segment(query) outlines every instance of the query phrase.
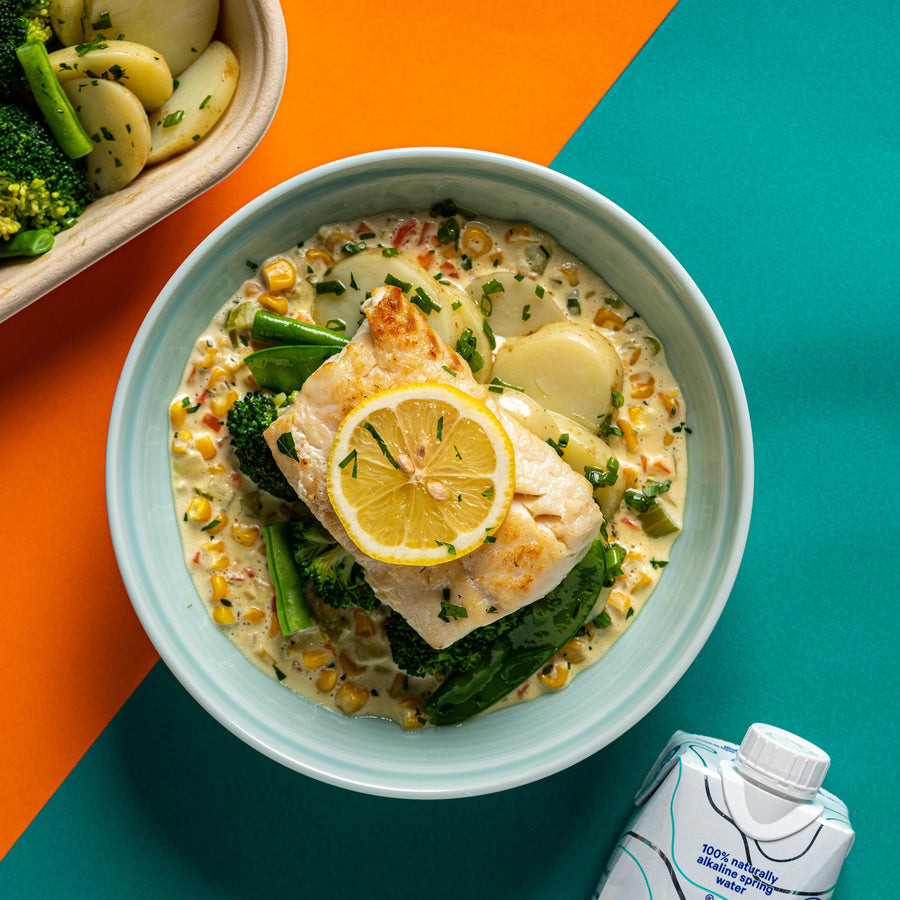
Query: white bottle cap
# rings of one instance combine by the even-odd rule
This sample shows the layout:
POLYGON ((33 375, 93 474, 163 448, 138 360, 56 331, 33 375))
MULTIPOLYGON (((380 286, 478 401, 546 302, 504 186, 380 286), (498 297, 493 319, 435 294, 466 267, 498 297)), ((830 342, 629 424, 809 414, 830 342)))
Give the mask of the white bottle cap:
POLYGON ((758 723, 750 726, 735 757, 735 765, 740 773, 760 785, 774 790, 789 798, 800 800, 809 800, 814 798, 823 781, 830 764, 830 757, 819 748, 799 737, 776 727, 758 723))

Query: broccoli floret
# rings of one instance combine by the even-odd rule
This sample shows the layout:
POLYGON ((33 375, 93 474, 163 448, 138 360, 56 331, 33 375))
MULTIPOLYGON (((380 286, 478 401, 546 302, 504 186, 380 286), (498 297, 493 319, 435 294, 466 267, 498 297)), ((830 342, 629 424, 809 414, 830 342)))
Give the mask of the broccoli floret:
POLYGON ((49 0, 0 0, 0 99, 5 100, 18 96, 25 88, 26 78, 16 55, 16 48, 25 43, 35 41, 46 43, 51 36, 49 0))
POLYGON ((252 480, 261 490, 285 500, 294 501, 298 499, 297 494, 278 467, 263 436, 264 431, 273 423, 279 412, 273 395, 258 392, 249 392, 236 402, 226 416, 226 424, 231 436, 231 441, 241 472, 252 480))
POLYGON ((44 121, 17 104, 3 102, 0 106, 0 244, 18 232, 45 229, 54 234, 71 225, 94 197, 88 187, 85 159, 71 160, 63 153, 44 121))
POLYGON ((294 558, 299 569, 312 583, 318 596, 323 602, 336 609, 354 606, 369 610, 376 608, 380 603, 365 578, 362 567, 327 531, 316 523, 303 521, 292 524, 291 545, 294 558))
POLYGON ((390 645, 392 656, 398 668, 413 676, 420 677, 437 673, 447 675, 451 672, 465 672, 483 664, 485 654, 489 646, 496 638, 515 627, 518 622, 520 610, 499 619, 495 622, 475 629, 446 648, 436 649, 430 646, 401 615, 393 611, 385 626, 390 645))

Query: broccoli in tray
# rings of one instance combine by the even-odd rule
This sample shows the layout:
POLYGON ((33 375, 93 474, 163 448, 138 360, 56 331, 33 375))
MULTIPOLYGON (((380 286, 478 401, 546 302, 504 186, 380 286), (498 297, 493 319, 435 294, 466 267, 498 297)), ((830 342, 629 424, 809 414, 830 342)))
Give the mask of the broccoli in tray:
POLYGON ((0 258, 38 255, 52 248, 55 233, 72 225, 94 196, 88 188, 85 159, 92 146, 51 68, 45 44, 50 37, 48 0, 0 0, 0 258))

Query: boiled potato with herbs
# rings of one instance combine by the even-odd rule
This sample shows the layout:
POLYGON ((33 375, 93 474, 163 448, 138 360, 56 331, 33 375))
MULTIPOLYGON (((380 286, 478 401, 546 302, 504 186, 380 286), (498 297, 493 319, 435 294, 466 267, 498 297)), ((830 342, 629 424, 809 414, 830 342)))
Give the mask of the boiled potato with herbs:
POLYGON ((621 392, 624 375, 623 364, 612 344, 593 325, 572 321, 550 323, 529 334, 508 339, 497 351, 494 362, 493 374, 503 382, 520 387, 546 409, 563 415, 595 433, 612 407, 613 392, 621 392))
POLYGON ((67 46, 83 43, 84 39, 82 16, 84 12, 84 0, 50 0, 49 11, 49 20, 54 33, 62 45, 67 46))
POLYGON ((391 253, 389 248, 371 248, 353 254, 338 261, 316 288, 317 295, 311 311, 316 324, 338 330, 350 338, 355 333, 363 318, 360 308, 367 295, 377 287, 392 284, 399 286, 407 298, 419 308, 439 338, 467 359, 477 380, 485 379, 490 370, 491 348, 482 326, 483 319, 465 292, 452 285, 438 282, 415 260, 391 253), (461 338, 467 347, 460 347, 461 338))
POLYGON ((218 22, 220 0, 157 0, 141 2, 134 0, 84 0, 84 12, 81 19, 85 42, 90 42, 93 37, 101 34, 106 38, 121 38, 151 47, 164 56, 173 74, 177 77, 189 67, 210 44, 218 22))
POLYGON ((152 148, 147 163, 151 165, 159 163, 190 148, 210 131, 225 111, 236 90, 239 72, 238 60, 232 50, 222 42, 213 41, 193 63, 180 75, 176 88, 165 102, 150 114, 152 148))
POLYGON ((74 46, 65 47, 49 54, 50 61, 58 80, 62 83, 77 78, 97 78, 117 82, 132 91, 141 102, 145 110, 152 110, 162 105, 172 94, 174 87, 172 74, 163 56, 158 52, 148 47, 128 41, 108 40, 95 49, 81 52, 74 46))
POLYGON ((535 436, 551 444, 575 472, 586 477, 586 467, 599 470, 601 474, 611 473, 608 478, 613 484, 596 486, 593 496, 607 519, 611 517, 621 504, 625 489, 624 478, 618 472, 619 463, 609 446, 599 437, 580 425, 558 414, 545 409, 533 399, 523 392, 507 388, 499 395, 498 402, 502 410, 535 436))
POLYGON ((474 279, 466 288, 471 299, 481 310, 495 333, 504 336, 511 337, 529 333, 548 323, 562 320, 566 317, 550 291, 545 289, 526 276, 515 272, 496 271, 474 279))
POLYGON ((86 157, 88 182, 91 190, 99 196, 111 194, 129 184, 142 171, 150 151, 150 128, 146 112, 137 96, 128 89, 113 81, 80 78, 66 81, 62 86, 94 147, 86 157))

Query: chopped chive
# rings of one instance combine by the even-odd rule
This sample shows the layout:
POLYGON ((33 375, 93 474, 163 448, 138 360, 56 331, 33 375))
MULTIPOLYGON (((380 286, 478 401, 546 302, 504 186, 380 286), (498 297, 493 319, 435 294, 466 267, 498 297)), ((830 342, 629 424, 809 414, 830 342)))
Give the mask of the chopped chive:
POLYGON ((353 468, 351 472, 351 477, 355 479, 358 471, 357 466, 357 450, 353 449, 343 460, 339 461, 339 468, 344 469, 352 460, 353 464, 353 468))
POLYGON ((346 291, 345 285, 339 280, 318 281, 315 285, 316 295, 329 294, 333 294, 339 296, 346 291))
MULTIPOLYGON (((436 540, 436 545, 446 547, 449 554, 455 556, 457 551, 452 543, 436 540)), ((463 616, 456 616, 459 617, 465 617, 465 610, 463 616)), ((446 604, 442 603, 442 607, 446 604)), ((451 603, 446 605, 452 605, 451 603)))
POLYGON ((444 421, 444 417, 445 416, 441 415, 438 420, 436 432, 436 439, 441 442, 442 438, 444 421))
POLYGON ((162 128, 171 128, 181 123, 184 117, 184 110, 176 110, 176 111, 168 114, 165 118, 162 124, 162 128))
POLYGON ((441 312, 441 306, 430 297, 420 285, 415 291, 414 294, 410 299, 411 303, 417 306, 421 311, 427 315, 433 312, 441 312))
POLYGON ((523 306, 521 317, 523 321, 529 320, 531 316, 530 309, 530 304, 525 304, 527 305, 523 306))
POLYGON ((199 105, 199 109, 204 109, 212 98, 211 99, 211 95, 207 95, 204 99, 199 105))
POLYGON ((382 256, 389 258, 395 257, 400 255, 400 251, 396 248, 392 247, 386 247, 382 249, 382 256))
POLYGON ((410 282, 406 282, 401 280, 389 273, 384 280, 384 284, 399 287, 403 293, 407 293, 412 286, 410 282))
POLYGON ((362 425, 371 435, 375 441, 383 455, 394 468, 399 469, 399 464, 394 458, 384 441, 371 423, 367 422, 362 425))
POLYGON ((443 364, 442 368, 447 372, 454 377, 458 377, 458 374, 452 369, 448 366, 443 364))

